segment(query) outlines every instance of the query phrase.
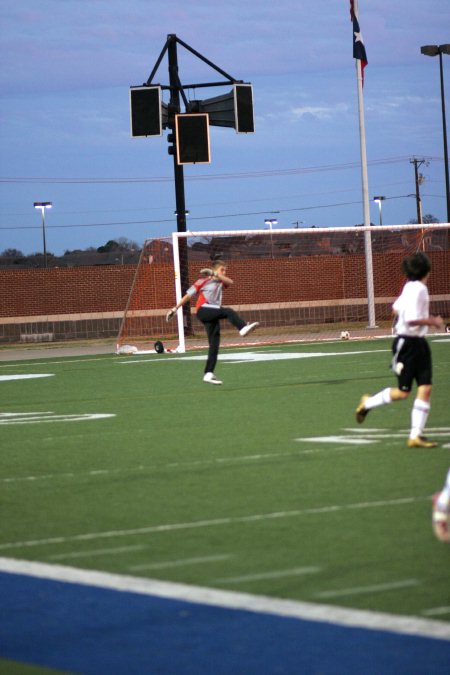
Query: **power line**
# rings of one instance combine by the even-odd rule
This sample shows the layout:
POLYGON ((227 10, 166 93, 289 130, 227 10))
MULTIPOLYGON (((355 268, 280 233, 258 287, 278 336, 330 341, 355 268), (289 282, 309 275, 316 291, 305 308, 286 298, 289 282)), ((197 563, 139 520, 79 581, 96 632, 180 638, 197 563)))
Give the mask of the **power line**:
MULTIPOLYGON (((193 181, 228 180, 232 179, 259 178, 303 174, 354 169, 360 169, 360 162, 324 165, 309 167, 299 167, 288 169, 275 169, 260 171, 256 171, 186 176, 184 180, 193 181)), ((48 184, 117 184, 173 182, 173 176, 161 176, 157 177, 142 177, 126 178, 122 177, 96 178, 91 177, 83 178, 26 177, 0 177, 0 183, 48 184)), ((409 161, 409 157, 403 156, 368 161, 368 165, 373 166, 401 163, 409 161)), ((441 161, 443 158, 430 157, 426 160, 441 161)))
MULTIPOLYGON (((258 215, 266 215, 274 213, 278 214, 283 213, 302 211, 351 205, 360 204, 360 200, 356 201, 344 202, 322 205, 316 205, 299 207, 287 209, 265 209, 264 211, 235 213, 200 216, 189 217, 189 222, 194 221, 253 216, 258 215)), ((175 219, 171 218, 169 219, 146 220, 138 221, 118 221, 103 223, 80 224, 62 225, 46 225, 47 229, 69 229, 99 227, 107 227, 129 225, 175 223, 175 219)), ((33 225, 35 226, 0 227, 0 230, 11 230, 40 229, 40 225, 33 225)))

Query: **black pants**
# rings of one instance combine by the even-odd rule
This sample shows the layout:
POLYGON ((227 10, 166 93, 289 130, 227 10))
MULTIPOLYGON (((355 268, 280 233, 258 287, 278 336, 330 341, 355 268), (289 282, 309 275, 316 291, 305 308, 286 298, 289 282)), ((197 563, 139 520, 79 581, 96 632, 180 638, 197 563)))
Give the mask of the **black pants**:
POLYGON ((425 337, 417 337, 399 336, 394 339, 392 349, 393 355, 392 364, 392 368, 397 375, 398 383, 398 387, 401 391, 410 392, 412 388, 413 381, 416 380, 418 386, 432 384, 432 360, 430 347, 425 337))
POLYGON ((204 325, 207 333, 209 349, 204 372, 214 372, 215 367, 217 362, 220 344, 220 319, 227 319, 239 331, 247 324, 233 309, 225 307, 215 308, 202 306, 197 311, 197 317, 204 325))

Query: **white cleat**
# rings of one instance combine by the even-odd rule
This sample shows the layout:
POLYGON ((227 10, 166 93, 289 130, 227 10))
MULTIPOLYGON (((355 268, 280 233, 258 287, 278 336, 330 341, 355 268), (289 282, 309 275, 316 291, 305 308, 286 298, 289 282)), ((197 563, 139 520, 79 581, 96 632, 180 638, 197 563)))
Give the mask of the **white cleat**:
POLYGON ((205 382, 210 384, 219 385, 223 385, 222 381, 217 378, 216 377, 213 372, 209 372, 204 375, 203 380, 205 382))
POLYGON ((245 326, 239 331, 239 334, 243 337, 247 335, 254 330, 259 326, 259 322, 252 322, 254 323, 249 323, 245 326))

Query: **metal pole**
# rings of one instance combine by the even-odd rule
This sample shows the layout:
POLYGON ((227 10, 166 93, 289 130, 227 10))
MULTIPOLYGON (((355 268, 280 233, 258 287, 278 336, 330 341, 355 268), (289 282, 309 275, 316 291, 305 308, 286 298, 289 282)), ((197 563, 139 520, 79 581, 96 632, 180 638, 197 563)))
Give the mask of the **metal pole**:
MULTIPOLYGON (((356 58, 357 87, 358 91, 359 125, 360 137, 361 166, 362 178, 362 192, 364 219, 364 226, 370 226, 370 215, 369 200, 366 147, 362 82, 361 61, 356 58)), ((376 328, 373 268, 372 246, 370 229, 367 229, 364 233, 366 276, 369 328, 376 328)))
MULTIPOLYGON (((186 213, 183 165, 177 164, 176 143, 175 114, 180 113, 180 86, 178 72, 177 40, 176 35, 168 35, 168 56, 169 80, 171 89, 170 104, 169 104, 171 112, 169 125, 175 140, 173 157, 176 206, 177 232, 186 232, 186 213)), ((179 241, 180 273, 180 280, 183 293, 188 289, 189 285, 188 252, 187 240, 182 237, 179 241)), ((191 314, 189 306, 185 305, 183 308, 183 317, 187 335, 192 335, 192 323, 191 314)))
POLYGON ((447 140, 446 119, 445 102, 444 85, 443 70, 442 51, 439 47, 440 80, 441 92, 442 118, 443 126, 444 161, 445 167, 446 202, 447 206, 447 222, 450 222, 450 198, 449 175, 448 153, 447 140))
POLYGON ((45 207, 41 207, 42 221, 43 243, 44 265, 45 268, 47 268, 47 257, 46 242, 45 221, 45 207))

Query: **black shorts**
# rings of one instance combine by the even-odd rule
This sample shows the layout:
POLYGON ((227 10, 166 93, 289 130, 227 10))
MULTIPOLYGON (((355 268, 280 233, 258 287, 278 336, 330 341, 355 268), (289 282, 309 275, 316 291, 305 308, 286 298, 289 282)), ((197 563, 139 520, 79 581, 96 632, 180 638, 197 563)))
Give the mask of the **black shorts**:
POLYGON ((410 393, 414 379, 418 386, 432 384, 432 366, 431 351, 427 341, 424 337, 411 337, 399 336, 395 338, 392 348, 393 356, 391 367, 398 379, 398 388, 402 391, 410 393))

